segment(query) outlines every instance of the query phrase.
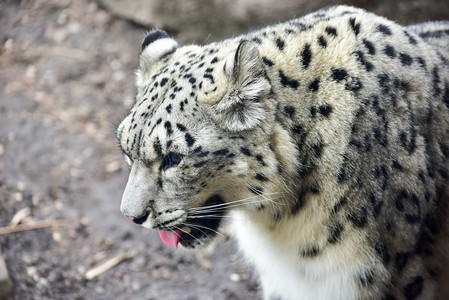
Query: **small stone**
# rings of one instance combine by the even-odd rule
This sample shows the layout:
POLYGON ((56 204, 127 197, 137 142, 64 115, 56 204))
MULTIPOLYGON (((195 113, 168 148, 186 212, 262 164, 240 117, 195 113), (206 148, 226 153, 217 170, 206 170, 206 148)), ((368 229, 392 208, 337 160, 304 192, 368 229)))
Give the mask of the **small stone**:
POLYGON ((69 18, 67 14, 63 12, 58 15, 57 20, 58 25, 63 26, 61 25, 66 25, 69 19, 69 18))
POLYGON ((48 286, 48 280, 46 278, 40 277, 37 282, 37 287, 39 288, 43 288, 48 286))
POLYGON ((26 183, 22 181, 18 181, 20 182, 17 182, 17 190, 21 192, 25 191, 26 187, 26 183))
POLYGON ((120 170, 121 168, 122 163, 119 161, 113 161, 105 165, 105 171, 108 173, 114 173, 120 170))
POLYGON ((34 65, 29 65, 25 71, 24 80, 27 84, 31 84, 35 82, 37 73, 37 70, 35 66, 34 65))
POLYGON ((18 202, 22 202, 23 200, 23 193, 21 192, 17 192, 13 194, 13 196, 14 200, 18 202))
POLYGON ((95 261, 99 261, 103 260, 107 257, 107 253, 104 251, 99 251, 101 252, 97 252, 94 256, 95 261))
POLYGON ((32 265, 36 264, 39 260, 39 259, 37 255, 33 255, 26 253, 22 255, 21 259, 24 263, 28 265, 32 265))
POLYGON ((163 279, 167 280, 171 279, 172 275, 171 271, 169 270, 171 269, 165 268, 161 268, 161 274, 163 279))
POLYGON ((28 267, 27 266, 26 271, 27 275, 31 278, 36 282, 38 282, 40 278, 39 273, 38 275, 36 267, 32 266, 28 267))
POLYGON ((78 230, 72 229, 70 229, 68 233, 68 236, 72 239, 76 239, 79 235, 77 231, 78 230))
POLYGON ((62 211, 64 207, 63 203, 61 202, 63 201, 57 200, 54 202, 55 208, 58 211, 62 211))
POLYGON ((235 273, 231 273, 230 276, 230 280, 233 282, 240 282, 241 280, 241 278, 239 274, 235 273))
POLYGON ((99 25, 103 25, 103 26, 107 24, 107 23, 111 21, 111 16, 107 13, 104 11, 98 11, 95 15, 95 19, 94 17, 95 22, 99 25))
POLYGON ((143 256, 137 256, 132 262, 130 266, 130 268, 134 271, 141 271, 145 270, 146 265, 147 261, 145 257, 143 256))
POLYGON ((86 272, 87 270, 85 266, 79 265, 78 265, 76 269, 77 269, 78 274, 83 276, 86 272))
POLYGON ((103 238, 101 242, 102 244, 105 248, 109 248, 115 245, 115 243, 114 239, 107 237, 108 238, 103 238))
POLYGON ((19 224, 32 213, 29 207, 25 207, 16 212, 10 222, 10 226, 15 226, 19 224))
POLYGON ((105 291, 105 289, 103 287, 99 286, 98 285, 95 289, 96 293, 99 295, 103 295, 105 291))
POLYGON ((208 270, 208 271, 212 270, 212 266, 213 266, 211 261, 209 259, 203 258, 202 259, 198 259, 197 261, 199 266, 204 270, 208 270))
MULTIPOLYGON (((127 287, 131 286, 131 276, 128 274, 124 274, 122 277, 122 282, 125 287, 127 287)), ((114 275, 118 275, 117 273, 114 275)))
POLYGON ((120 81, 124 79, 125 79, 126 75, 124 72, 120 71, 116 71, 112 73, 112 79, 115 81, 120 81))
POLYGON ((32 197, 32 202, 34 206, 38 206, 40 203, 42 199, 41 195, 39 194, 33 194, 32 197))
POLYGON ((110 64, 110 65, 112 69, 117 70, 121 67, 121 62, 117 59, 115 59, 111 61, 110 64))
POLYGON ((81 24, 78 22, 74 20, 72 20, 67 26, 67 28, 68 32, 72 34, 76 34, 80 32, 82 28, 81 24))
POLYGON ((16 134, 13 132, 9 132, 8 135, 8 141, 10 142, 14 142, 16 138, 16 134))
POLYGON ((94 123, 90 122, 88 123, 86 123, 84 127, 85 132, 88 136, 95 137, 98 132, 99 131, 97 126, 94 123))
POLYGON ((185 274, 183 278, 185 283, 191 283, 192 281, 192 276, 188 275, 190 274, 185 274))
POLYGON ((81 177, 82 175, 82 171, 76 168, 71 168, 69 172, 72 177, 77 178, 81 177))
POLYGON ((53 270, 49 272, 46 278, 46 280, 50 283, 57 282, 58 278, 58 272, 57 272, 54 270, 53 270))
POLYGON ((2 54, 4 56, 11 55, 13 53, 14 47, 14 42, 11 38, 7 40, 6 41, 3 45, 3 49, 2 54))
POLYGON ((157 279, 163 279, 167 280, 170 279, 172 274, 170 270, 166 267, 159 267, 161 268, 156 268, 152 269, 150 273, 152 278, 157 279))
POLYGON ((13 45, 13 41, 10 37, 9 40, 8 38, 4 44, 4 50, 7 50, 12 49, 13 45))
POLYGON ((74 158, 76 159, 73 159, 72 165, 77 168, 81 167, 83 163, 83 160, 79 158, 74 158))
POLYGON ((79 221, 80 221, 80 223, 84 226, 88 226, 90 223, 90 221, 87 217, 83 216, 82 216, 79 221))
POLYGON ((139 283, 137 282, 132 282, 131 286, 134 291, 137 291, 141 289, 139 288, 141 288, 139 283))
POLYGON ((60 232, 58 231, 56 231, 52 233, 52 238, 55 242, 60 243, 62 239, 62 236, 60 232))

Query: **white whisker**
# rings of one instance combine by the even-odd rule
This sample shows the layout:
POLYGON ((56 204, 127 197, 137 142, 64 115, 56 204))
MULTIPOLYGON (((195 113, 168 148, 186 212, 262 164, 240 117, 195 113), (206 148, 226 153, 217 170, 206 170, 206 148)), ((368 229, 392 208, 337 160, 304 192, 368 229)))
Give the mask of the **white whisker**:
MULTIPOLYGON (((229 202, 212 205, 210 205, 202 207, 192 208, 192 210, 200 210, 204 208, 210 209, 208 208, 214 208, 218 207, 227 206, 231 204, 237 203, 246 202, 251 199, 259 197, 259 195, 255 195, 257 196, 254 196, 246 198, 233 201, 229 202)), ((267 196, 275 195, 280 193, 268 193, 267 196)))
POLYGON ((225 237, 224 234, 221 233, 206 226, 184 222, 184 226, 185 225, 192 228, 192 229, 196 229, 200 231, 204 234, 206 235, 208 234, 201 229, 204 229, 210 231, 214 233, 223 237, 225 237))
POLYGON ((201 214, 197 215, 190 215, 186 218, 195 219, 208 218, 215 219, 228 218, 232 218, 232 216, 227 215, 223 215, 205 214, 201 214))
MULTIPOLYGON (((227 203, 223 203, 218 205, 214 205, 194 208, 189 209, 189 212, 196 213, 194 214, 202 213, 206 213, 222 211, 224 209, 232 208, 247 205, 269 202, 276 205, 284 205, 286 204, 276 202, 275 200, 283 198, 283 196, 276 197, 270 198, 265 197, 265 195, 260 195, 264 198, 263 199, 253 200, 247 201, 251 199, 261 196, 255 196, 239 200, 232 201, 227 203)), ((279 194, 281 193, 271 193, 266 195, 272 195, 279 194)))
POLYGON ((179 230, 184 233, 187 234, 193 238, 200 243, 202 242, 200 240, 190 233, 184 230, 178 226, 173 226, 175 229, 179 230))

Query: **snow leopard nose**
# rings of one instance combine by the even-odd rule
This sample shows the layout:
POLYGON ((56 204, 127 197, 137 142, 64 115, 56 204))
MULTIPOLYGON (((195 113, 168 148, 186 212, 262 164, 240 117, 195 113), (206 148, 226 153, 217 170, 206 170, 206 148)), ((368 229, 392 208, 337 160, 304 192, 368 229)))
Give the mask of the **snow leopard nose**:
POLYGON ((145 215, 136 218, 136 217, 125 215, 127 214, 122 214, 126 217, 131 221, 135 223, 140 225, 141 224, 145 222, 148 217, 150 213, 150 212, 148 209, 145 214, 145 215))

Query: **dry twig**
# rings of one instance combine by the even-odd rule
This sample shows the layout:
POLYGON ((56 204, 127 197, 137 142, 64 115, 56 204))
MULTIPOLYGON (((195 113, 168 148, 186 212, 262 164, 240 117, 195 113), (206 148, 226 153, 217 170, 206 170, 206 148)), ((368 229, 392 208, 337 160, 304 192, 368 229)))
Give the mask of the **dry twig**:
POLYGON ((71 224, 78 221, 77 219, 54 219, 50 220, 42 220, 34 221, 27 223, 2 227, 0 227, 0 235, 4 235, 12 233, 20 232, 30 230, 54 226, 65 226, 71 224))
POLYGON ((127 253, 121 253, 117 255, 94 267, 90 269, 85 273, 84 277, 88 280, 90 280, 98 276, 112 268, 124 260, 129 259, 133 257, 133 254, 127 253))

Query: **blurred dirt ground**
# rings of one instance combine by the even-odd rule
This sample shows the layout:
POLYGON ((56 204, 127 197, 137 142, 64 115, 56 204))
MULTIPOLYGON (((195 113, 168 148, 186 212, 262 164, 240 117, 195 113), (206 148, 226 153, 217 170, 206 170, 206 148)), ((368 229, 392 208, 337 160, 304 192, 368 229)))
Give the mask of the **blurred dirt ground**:
POLYGON ((1 0, 0 8, 0 227, 0 255, 5 261, 13 286, 11 299, 126 299, 256 299, 260 297, 257 282, 230 239, 222 238, 216 247, 197 252, 171 249, 163 245, 156 233, 143 229, 126 220, 119 212, 120 200, 128 172, 115 141, 114 128, 132 105, 134 93, 134 75, 141 41, 146 30, 132 22, 122 20, 100 7, 97 2, 85 0, 37 0, 31 1, 1 0), (43 228, 5 234, 1 232, 13 222, 28 226, 47 225, 43 228), (106 271, 95 269, 111 259, 116 259, 113 267, 106 271), (38 223, 43 220, 48 224, 38 223))
POLYGON ((231 241, 224 241, 213 251, 209 249, 198 253, 171 249, 162 244, 157 234, 141 229, 124 218, 119 211, 120 198, 126 182, 128 170, 115 143, 114 129, 134 101, 134 74, 144 29, 114 17, 91 1, 38 0, 34 1, 10 1, 0 3, 0 121, 0 227, 8 225, 17 212, 22 224, 33 224, 38 220, 68 219, 66 225, 0 235, 1 255, 5 261, 14 287, 11 299, 250 299, 256 297, 256 286, 231 241), (109 270, 90 280, 84 278, 87 271, 124 252, 127 258, 109 270))

